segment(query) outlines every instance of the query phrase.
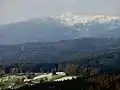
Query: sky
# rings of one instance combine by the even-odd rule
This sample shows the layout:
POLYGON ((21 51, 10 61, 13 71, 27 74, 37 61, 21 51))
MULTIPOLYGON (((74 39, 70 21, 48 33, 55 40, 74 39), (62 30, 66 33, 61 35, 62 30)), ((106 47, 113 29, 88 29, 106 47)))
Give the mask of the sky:
POLYGON ((120 16, 120 4, 119 6, 120 0, 0 0, 0 24, 10 23, 11 22, 25 20, 29 18, 37 18, 45 15, 54 15, 59 14, 65 12, 70 12, 80 14, 94 14, 92 15, 100 14, 111 15, 115 15, 120 16))

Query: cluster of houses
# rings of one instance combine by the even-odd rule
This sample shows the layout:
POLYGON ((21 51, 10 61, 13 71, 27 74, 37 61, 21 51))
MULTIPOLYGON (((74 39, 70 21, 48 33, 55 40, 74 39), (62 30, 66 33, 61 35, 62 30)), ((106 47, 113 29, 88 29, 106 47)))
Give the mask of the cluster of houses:
MULTIPOLYGON (((66 73, 64 72, 57 72, 55 73, 57 74, 53 75, 53 73, 50 73, 46 74, 48 73, 44 73, 41 75, 37 75, 37 72, 36 74, 37 76, 32 79, 24 79, 24 83, 26 84, 30 84, 33 85, 34 84, 33 81, 39 80, 43 80, 43 79, 47 81, 51 80, 54 76, 57 76, 59 77, 60 76, 62 77, 53 79, 53 81, 59 81, 70 80, 77 77, 73 76, 66 76, 66 73)), ((40 82, 39 81, 39 83, 40 83, 40 82)))
POLYGON ((19 86, 24 85, 31 85, 29 86, 34 85, 38 83, 45 82, 49 82, 53 81, 54 82, 59 81, 70 80, 77 77, 73 76, 67 76, 65 72, 56 72, 55 74, 53 73, 34 73, 35 76, 33 78, 29 79, 27 77, 25 74, 17 75, 11 75, 4 77, 0 78, 0 82, 4 83, 8 82, 11 83, 8 88, 10 88, 11 89, 16 87, 17 86, 18 87, 16 83, 13 82, 17 81, 15 82, 19 82, 22 84, 19 86))

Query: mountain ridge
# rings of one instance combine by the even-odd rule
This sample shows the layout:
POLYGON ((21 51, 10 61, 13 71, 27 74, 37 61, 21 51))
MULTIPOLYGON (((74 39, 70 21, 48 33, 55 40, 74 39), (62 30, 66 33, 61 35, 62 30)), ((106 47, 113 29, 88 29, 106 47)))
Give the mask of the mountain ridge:
POLYGON ((42 18, 30 19, 29 20, 15 23, 8 24, 0 26, 0 45, 16 44, 20 44, 28 42, 54 42, 62 40, 74 39, 86 37, 119 37, 120 35, 120 17, 108 16, 101 15, 99 16, 92 16, 88 17, 87 15, 87 20, 80 16, 69 13, 65 13, 60 15, 47 17, 47 16, 42 18), (65 18, 60 18, 63 17, 65 18))

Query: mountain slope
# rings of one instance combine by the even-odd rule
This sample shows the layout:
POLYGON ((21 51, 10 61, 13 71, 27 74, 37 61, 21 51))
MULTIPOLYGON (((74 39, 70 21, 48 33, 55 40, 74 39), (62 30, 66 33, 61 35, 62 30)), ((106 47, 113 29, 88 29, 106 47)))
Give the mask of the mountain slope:
POLYGON ((22 43, 35 41, 39 42, 39 41, 43 42, 50 41, 56 41, 64 39, 72 39, 75 35, 76 32, 70 28, 65 27, 55 20, 50 18, 51 19, 47 19, 47 21, 43 22, 40 20, 40 23, 36 23, 38 22, 32 20, 23 22, 14 23, 3 26, 2 25, 2 29, 0 31, 1 38, 0 39, 0 44, 22 44, 22 43))
POLYGON ((63 13, 63 14, 56 16, 52 17, 50 16, 37 19, 30 19, 30 20, 13 23, 0 26, 0 43, 1 45, 12 44, 20 44, 28 42, 53 42, 61 40, 73 39, 77 38, 88 37, 119 37, 120 35, 120 17, 108 16, 100 15, 96 16, 76 15, 69 13, 63 13))

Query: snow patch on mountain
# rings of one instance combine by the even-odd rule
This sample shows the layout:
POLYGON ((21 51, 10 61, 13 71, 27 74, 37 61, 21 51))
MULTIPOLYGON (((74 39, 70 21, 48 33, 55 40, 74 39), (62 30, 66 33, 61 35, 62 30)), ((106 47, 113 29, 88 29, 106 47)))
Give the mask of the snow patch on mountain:
POLYGON ((114 16, 100 15, 92 16, 94 15, 76 15, 69 12, 66 12, 60 15, 56 16, 56 19, 60 21, 62 23, 69 26, 75 26, 73 25, 78 24, 87 25, 85 24, 90 25, 93 23, 97 23, 101 24, 106 23, 108 24, 112 22, 112 23, 119 22, 120 22, 120 17, 114 16))

